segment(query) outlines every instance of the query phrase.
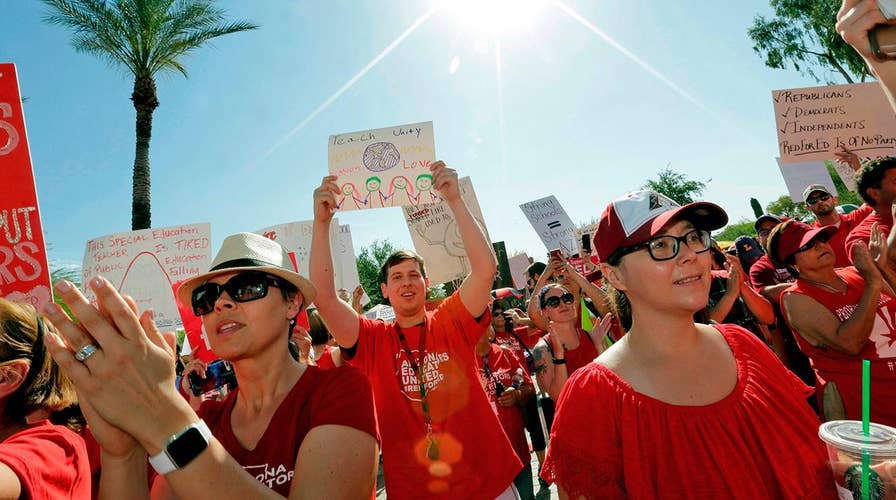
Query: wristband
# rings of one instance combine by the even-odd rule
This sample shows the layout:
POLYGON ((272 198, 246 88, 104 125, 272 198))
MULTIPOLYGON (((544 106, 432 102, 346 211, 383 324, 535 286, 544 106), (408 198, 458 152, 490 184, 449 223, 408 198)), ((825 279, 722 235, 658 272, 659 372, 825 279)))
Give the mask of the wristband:
POLYGON ((198 422, 189 425, 169 439, 158 454, 149 457, 149 462, 159 475, 164 475, 187 465, 207 448, 212 435, 204 421, 200 419, 198 422))
POLYGON ((552 358, 552 361, 554 365, 565 365, 566 363, 566 359, 564 358, 556 359, 558 358, 552 358))

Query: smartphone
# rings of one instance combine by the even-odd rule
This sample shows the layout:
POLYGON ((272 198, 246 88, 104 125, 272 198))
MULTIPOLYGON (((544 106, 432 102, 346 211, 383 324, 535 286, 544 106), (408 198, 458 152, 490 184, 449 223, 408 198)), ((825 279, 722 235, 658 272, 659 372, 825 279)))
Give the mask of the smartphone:
POLYGON ((200 377, 196 372, 191 372, 188 376, 188 380, 192 394, 197 397, 220 388, 227 384, 228 389, 234 389, 237 385, 236 377, 231 364, 222 360, 217 360, 207 365, 205 378, 200 377))
POLYGON ((549 253, 549 259, 558 258, 556 259, 564 260, 562 253, 560 249, 551 249, 549 253))
POLYGON ((868 36, 871 49, 874 57, 880 60, 896 59, 896 26, 890 25, 879 25, 870 30, 868 36))
POLYGON ((588 253, 592 253, 591 240, 591 235, 587 234, 582 234, 581 239, 581 245, 584 252, 588 253))

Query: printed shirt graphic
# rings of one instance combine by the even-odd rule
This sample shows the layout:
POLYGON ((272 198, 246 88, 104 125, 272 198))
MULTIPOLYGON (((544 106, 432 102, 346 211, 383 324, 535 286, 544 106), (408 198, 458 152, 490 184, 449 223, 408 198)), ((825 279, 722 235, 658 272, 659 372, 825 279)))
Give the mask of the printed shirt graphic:
MULTIPOLYGON (((433 463, 426 455, 427 442, 418 382, 398 339, 396 324, 360 318, 358 347, 350 363, 361 369, 369 378, 372 386, 381 436, 384 468, 390 499, 421 498, 447 499, 462 498, 494 498, 508 487, 522 466, 503 431, 482 387, 473 348, 491 321, 487 311, 478 319, 472 318, 456 292, 428 315, 430 327, 426 339, 424 363, 421 368, 428 391, 427 400, 440 453, 438 469, 431 467, 433 463)), ((422 326, 401 329, 416 361, 422 326)))
POLYGON ((222 401, 205 401, 198 413, 227 451, 248 473, 279 494, 285 496, 289 495, 299 449, 307 433, 317 426, 330 424, 349 426, 377 437, 371 389, 368 381, 360 371, 350 366, 344 366, 327 370, 309 366, 272 416, 267 428, 258 443, 251 450, 245 449, 233 433, 231 422, 231 415, 239 389, 234 390, 222 401))
MULTIPOLYGON (((876 422, 892 426, 896 425, 896 298, 882 292, 878 302, 872 331, 860 354, 853 356, 829 347, 819 347, 811 345, 795 330, 795 338, 801 350, 808 356, 817 376, 822 380, 835 382, 841 395, 849 419, 861 420, 861 379, 862 359, 871 360, 871 384, 873 396, 871 400, 871 418, 876 422)), ((799 280, 782 294, 782 304, 784 294, 797 293, 809 296, 827 308, 842 322, 849 319, 857 307, 865 287, 864 281, 854 267, 836 269, 837 274, 847 283, 848 289, 846 295, 835 294, 804 283, 799 280)))

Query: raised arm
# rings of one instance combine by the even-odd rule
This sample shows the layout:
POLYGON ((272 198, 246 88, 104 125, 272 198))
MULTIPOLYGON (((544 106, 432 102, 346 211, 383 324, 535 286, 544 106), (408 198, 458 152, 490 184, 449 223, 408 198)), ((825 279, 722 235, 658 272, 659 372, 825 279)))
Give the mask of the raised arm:
POLYGON ((433 177, 433 187, 438 191, 453 213, 458 230, 471 266, 471 271, 459 288, 460 299, 470 314, 477 318, 485 311, 490 299, 490 292, 497 268, 497 262, 490 243, 461 196, 458 184, 458 176, 456 171, 446 166, 443 161, 437 161, 430 167, 433 177))
POLYGON ((548 331, 548 323, 542 314, 541 309, 538 303, 538 295, 541 289, 548 283, 548 279, 553 275, 554 271, 553 264, 549 262, 549 264, 542 273, 533 288, 533 295, 530 299, 527 308, 527 313, 533 326, 543 331, 548 331))
POLYGON ((359 332, 359 317, 357 312, 347 303, 339 299, 336 291, 331 247, 329 238, 331 221, 336 207, 336 198, 340 193, 336 176, 330 175, 323 178, 321 185, 314 192, 314 216, 309 264, 310 279, 317 289, 317 295, 314 302, 321 317, 327 325, 332 335, 340 346, 348 348, 352 347, 357 343, 359 332))
POLYGON ((602 317, 612 310, 609 298, 605 291, 593 283, 589 281, 572 266, 568 262, 564 262, 564 273, 572 279, 583 295, 589 298, 597 309, 598 313, 602 317))
POLYGON ((837 15, 836 29, 843 39, 855 49, 865 61, 870 70, 878 79, 892 106, 896 112, 896 100, 894 96, 896 92, 896 61, 879 61, 872 55, 868 34, 873 27, 879 24, 894 24, 885 18, 879 9, 876 0, 843 0, 837 15))

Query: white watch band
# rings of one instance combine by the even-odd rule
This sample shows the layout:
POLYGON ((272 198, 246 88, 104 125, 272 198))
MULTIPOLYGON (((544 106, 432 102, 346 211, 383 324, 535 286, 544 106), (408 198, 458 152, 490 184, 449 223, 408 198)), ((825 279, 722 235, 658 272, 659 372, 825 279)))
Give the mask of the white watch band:
POLYGON ((211 439, 212 435, 210 430, 204 421, 200 419, 198 422, 189 425, 169 439, 158 454, 152 456, 148 459, 151 466, 155 469, 158 474, 163 475, 170 473, 179 468, 168 453, 168 446, 175 441, 191 429, 197 429, 207 444, 211 439))

